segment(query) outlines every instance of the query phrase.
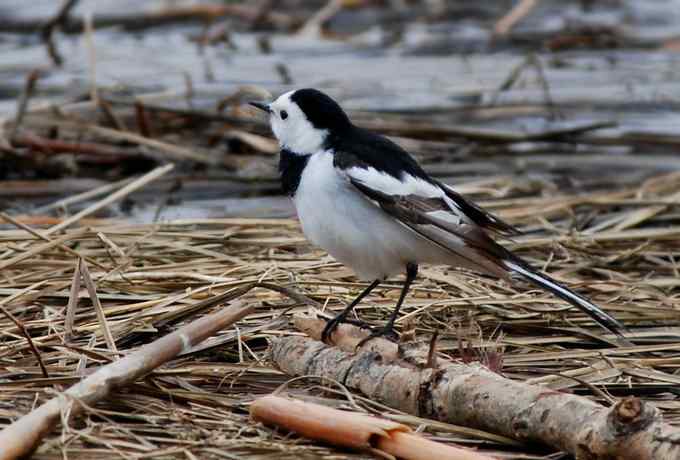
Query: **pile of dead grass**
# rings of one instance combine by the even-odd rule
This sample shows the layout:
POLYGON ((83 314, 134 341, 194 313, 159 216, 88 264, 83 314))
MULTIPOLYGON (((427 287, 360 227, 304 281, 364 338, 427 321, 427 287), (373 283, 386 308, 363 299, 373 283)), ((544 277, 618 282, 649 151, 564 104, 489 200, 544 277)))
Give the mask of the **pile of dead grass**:
MULTIPOLYGON (((147 225, 89 221, 88 225, 56 231, 15 227, 0 231, 0 375, 0 419, 5 425, 102 365, 218 307, 201 307, 201 301, 226 292, 256 306, 258 312, 88 411, 85 418, 66 423, 43 444, 35 458, 94 457, 113 454, 125 458, 165 457, 170 458, 301 458, 335 454, 342 458, 362 455, 339 452, 248 422, 247 406, 256 396, 268 393, 289 379, 267 362, 267 337, 294 333, 286 318, 314 303, 329 311, 340 309, 364 286, 346 269, 306 243, 295 220, 216 219, 171 222, 147 225), (86 283, 74 288, 74 273, 81 257, 97 293, 93 299, 86 283)), ((529 260, 595 301, 629 327, 635 347, 616 348, 589 318, 546 293, 441 266, 424 266, 397 324, 417 340, 427 340, 436 329, 440 332, 439 350, 453 358, 482 361, 508 377, 590 396, 605 403, 623 395, 636 395, 653 402, 671 423, 679 423, 678 383, 680 319, 677 256, 680 245, 680 232, 672 198, 678 191, 677 174, 646 181, 635 189, 564 196, 540 195, 485 203, 529 232, 508 244, 529 260)), ((354 401, 362 408, 421 428, 438 439, 482 446, 492 451, 542 456, 547 453, 489 433, 418 419, 357 396, 354 401)), ((377 324, 385 320, 398 296, 400 285, 397 281, 376 290, 357 310, 361 318, 377 324)), ((336 388, 304 380, 293 385, 296 392, 335 406, 347 404, 346 394, 336 388)))

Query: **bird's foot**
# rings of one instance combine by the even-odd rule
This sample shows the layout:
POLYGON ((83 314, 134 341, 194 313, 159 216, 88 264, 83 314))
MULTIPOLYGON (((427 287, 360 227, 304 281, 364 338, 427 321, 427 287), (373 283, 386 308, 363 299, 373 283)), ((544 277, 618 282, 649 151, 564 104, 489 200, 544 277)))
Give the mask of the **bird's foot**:
POLYGON ((369 329, 370 331, 371 327, 370 324, 360 320, 346 318, 341 322, 348 324, 359 327, 359 328, 364 329, 369 329))
POLYGON ((398 343, 399 337, 394 330, 392 325, 387 325, 381 328, 373 329, 369 335, 363 339, 357 344, 356 349, 360 348, 366 343, 373 339, 381 337, 393 342, 398 343))
POLYGON ((348 319, 346 314, 347 313, 343 312, 328 321, 322 332, 321 337, 322 342, 332 345, 332 344, 329 340, 332 334, 337 328, 341 323, 345 323, 354 325, 363 328, 371 328, 368 324, 358 320, 348 319))

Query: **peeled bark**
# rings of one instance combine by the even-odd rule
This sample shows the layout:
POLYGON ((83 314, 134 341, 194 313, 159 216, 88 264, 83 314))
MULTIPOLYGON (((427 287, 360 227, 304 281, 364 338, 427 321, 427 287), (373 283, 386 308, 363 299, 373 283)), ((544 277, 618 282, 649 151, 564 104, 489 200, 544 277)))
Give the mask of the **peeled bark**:
POLYGON ((312 375, 332 378, 392 407, 419 416, 476 428, 511 437, 522 441, 543 443, 570 453, 580 460, 660 460, 680 458, 680 431, 663 422, 660 412, 652 406, 636 398, 627 398, 608 409, 584 397, 555 391, 543 387, 510 380, 492 372, 479 364, 465 364, 449 363, 437 369, 427 369, 406 365, 399 361, 387 362, 380 354, 373 351, 356 354, 338 349, 308 338, 296 336, 273 340, 271 352, 273 361, 288 375, 312 375))
POLYGON ((250 407, 251 418, 269 425, 277 425, 311 439, 324 441, 334 445, 355 449, 368 450, 378 453, 388 454, 406 460, 495 460, 490 457, 470 450, 436 442, 412 433, 408 426, 395 422, 360 413, 340 410, 321 405, 273 395, 269 395, 256 400, 250 407))

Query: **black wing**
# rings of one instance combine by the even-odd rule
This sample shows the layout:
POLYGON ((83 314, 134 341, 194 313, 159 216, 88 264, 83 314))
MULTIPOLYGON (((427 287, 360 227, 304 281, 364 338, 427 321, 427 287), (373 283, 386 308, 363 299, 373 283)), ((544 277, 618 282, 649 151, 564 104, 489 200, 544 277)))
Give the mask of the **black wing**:
POLYGON ((451 200, 468 216, 478 225, 483 228, 503 236, 516 236, 522 234, 520 230, 481 208, 475 204, 469 201, 446 185, 437 182, 451 200))
POLYGON ((485 231, 511 228, 470 203, 453 191, 431 179, 405 151, 387 139, 376 136, 358 144, 352 144, 352 148, 334 148, 334 165, 337 172, 368 199, 402 224, 434 244, 451 253, 452 260, 457 260, 461 266, 507 279, 508 270, 502 262, 509 254, 504 248, 493 241, 485 231))
MULTIPOLYGON (((454 212, 463 214, 472 222, 481 228, 503 236, 520 235, 520 231, 514 227, 469 201, 446 185, 430 177, 420 166, 411 155, 395 143, 384 137, 359 128, 353 128, 351 132, 333 141, 334 151, 334 164, 336 168, 345 171, 355 168, 373 169, 378 173, 386 174, 402 182, 411 178, 421 180, 442 190, 446 196, 455 206, 454 212)), ((374 184, 364 182, 365 186, 390 194, 395 190, 382 190, 374 184)), ((449 207, 445 202, 441 210, 445 211, 449 207)))

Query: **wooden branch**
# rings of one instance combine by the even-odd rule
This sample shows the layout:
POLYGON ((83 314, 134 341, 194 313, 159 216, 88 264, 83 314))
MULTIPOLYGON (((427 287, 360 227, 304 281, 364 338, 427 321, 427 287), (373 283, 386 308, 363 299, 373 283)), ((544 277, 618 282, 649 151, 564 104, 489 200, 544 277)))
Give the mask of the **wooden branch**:
POLYGON ((171 160, 186 161, 191 161, 211 165, 218 165, 219 161, 208 154, 195 147, 189 148, 156 139, 147 138, 133 132, 121 131, 97 125, 78 122, 74 122, 70 120, 44 120, 36 119, 31 121, 32 127, 55 127, 89 134, 103 138, 110 142, 131 143, 147 147, 162 154, 167 158, 171 160))
MULTIPOLYGON (((271 357, 280 369, 290 375, 312 375, 334 379, 392 407, 419 416, 477 428, 529 442, 539 442, 569 452, 578 459, 603 460, 615 458, 619 460, 643 460, 680 458, 680 430, 664 423, 658 409, 635 398, 630 398, 620 401, 611 408, 606 408, 584 397, 558 392, 545 388, 507 379, 478 364, 464 364, 450 363, 438 369, 414 368, 397 363, 386 363, 382 356, 375 352, 362 352, 355 354, 330 347, 318 341, 298 336, 277 339, 272 342, 271 357)), ((345 325, 341 331, 354 327, 345 325)))
POLYGON ((273 395, 269 395, 256 400, 250 407, 251 418, 266 424, 280 426, 308 438, 324 441, 334 445, 360 450, 370 450, 382 457, 386 454, 406 460, 427 460, 431 459, 448 460, 492 460, 492 458, 469 450, 432 441, 412 433, 409 427, 394 421, 379 418, 360 413, 340 410, 321 405, 273 395))
MULTIPOLYGON (((226 17, 236 18, 245 22, 251 22, 261 14, 259 8, 244 4, 230 4, 218 5, 206 3, 160 9, 154 11, 142 12, 136 11, 128 13, 95 16, 93 23, 95 29, 118 26, 131 30, 141 30, 153 27, 177 23, 198 22, 209 22, 226 17)), ((42 29, 46 25, 42 19, 16 19, 4 18, 0 26, 0 31, 14 33, 33 33, 42 29)), ((299 23, 299 19, 284 13, 269 10, 261 20, 277 29, 288 30, 294 27, 299 23)), ((71 34, 83 32, 85 27, 84 18, 68 15, 59 25, 63 33, 71 34)))
POLYGON ((60 420, 62 413, 76 415, 84 410, 83 404, 89 406, 107 397, 114 390, 135 381, 218 331, 232 324, 254 311, 254 307, 236 304, 212 314, 205 316, 185 326, 170 334, 142 347, 119 360, 104 366, 60 395, 48 401, 5 428, 0 434, 0 460, 13 460, 30 454, 37 446, 39 442, 60 420))
MULTIPOLYGON (((360 352, 374 352, 380 355, 384 363, 390 363, 399 361, 400 365, 409 367, 418 366, 427 367, 429 359, 429 350, 420 347, 416 344, 403 344, 399 345, 389 340, 379 337, 364 343, 360 348, 360 352)), ((368 329, 356 327, 342 322, 332 333, 330 339, 335 347, 341 350, 353 353, 357 351, 357 347, 362 340, 368 337, 370 333, 368 329)), ((321 333, 326 323, 318 310, 311 308, 309 314, 295 314, 292 319, 293 324, 296 329, 316 340, 321 340, 321 333)))
POLYGON ((357 123, 363 128, 406 137, 433 139, 431 138, 463 138, 468 140, 489 143, 513 143, 535 141, 554 141, 578 140, 581 135, 596 130, 615 127, 616 123, 608 121, 582 123, 565 127, 559 127, 531 133, 506 131, 484 128, 473 128, 461 126, 446 126, 409 122, 373 121, 363 120, 357 123))
POLYGON ((45 154, 65 154, 84 155, 89 156, 112 163, 118 163, 123 159, 142 156, 144 152, 130 152, 120 148, 113 148, 108 145, 99 143, 74 141, 74 142, 57 139, 49 139, 34 134, 26 133, 15 135, 11 140, 11 144, 15 147, 24 147, 36 150, 45 154))

